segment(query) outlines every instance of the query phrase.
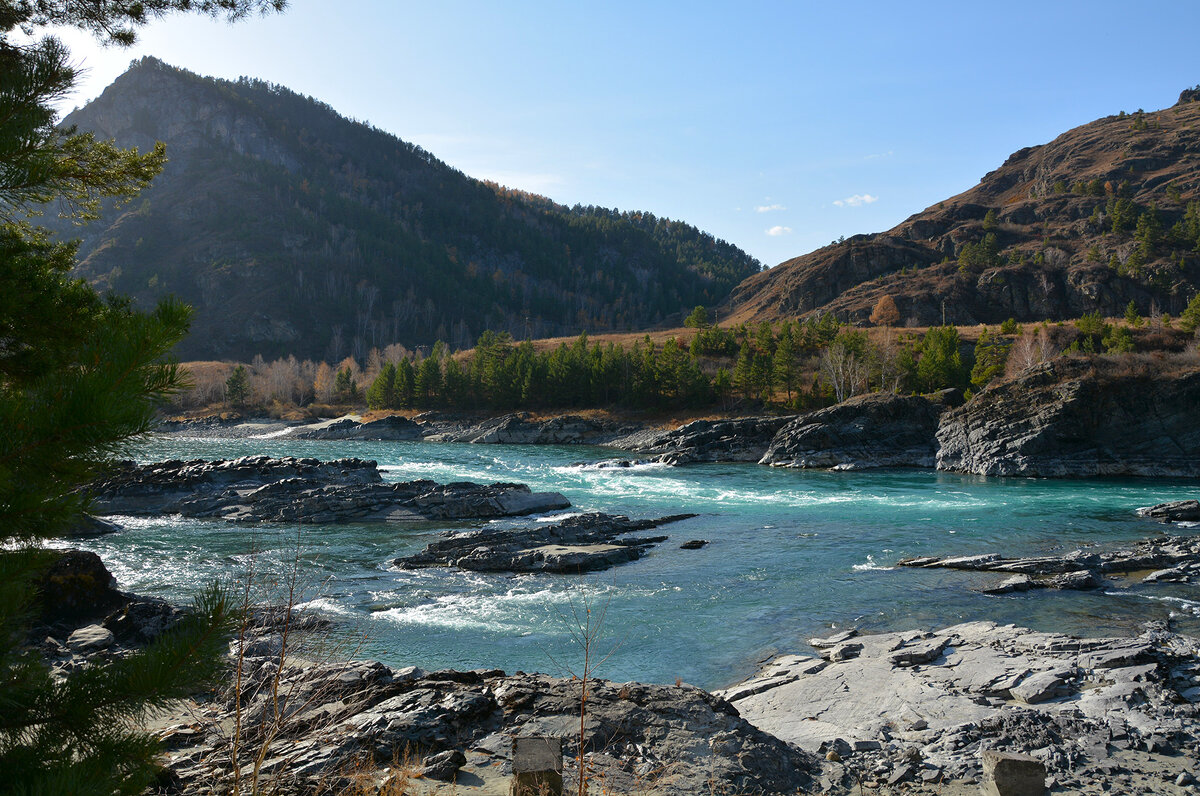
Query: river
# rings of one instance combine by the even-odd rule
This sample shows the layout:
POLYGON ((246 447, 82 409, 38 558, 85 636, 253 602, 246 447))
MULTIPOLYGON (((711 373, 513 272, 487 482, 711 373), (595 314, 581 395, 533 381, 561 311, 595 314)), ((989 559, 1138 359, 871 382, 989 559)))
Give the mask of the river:
MULTIPOLYGON (((231 457, 250 454, 377 459, 386 480, 515 481, 568 496, 577 511, 595 510, 645 517, 693 511, 701 516, 661 529, 671 537, 639 561, 588 575, 499 575, 440 570, 402 571, 391 560, 420 549, 446 525, 247 526, 185 519, 116 517, 124 532, 70 544, 99 552, 123 589, 182 601, 212 579, 237 580, 251 566, 260 573, 284 571, 298 544, 304 603, 331 616, 357 656, 426 668, 496 668, 564 674, 580 665, 582 653, 571 637, 573 616, 585 603, 606 614, 595 648, 608 657, 597 673, 609 679, 670 683, 679 679, 710 690, 739 681, 775 652, 807 652, 806 638, 851 626, 866 630, 929 628, 980 618, 1084 635, 1128 634, 1146 620, 1171 620, 1174 630, 1200 634, 1200 597, 1195 586, 1114 580, 1094 592, 1040 592, 994 597, 973 590, 1000 577, 992 574, 890 568, 899 557, 994 552, 1017 555, 1127 542, 1163 532, 1165 526, 1136 517, 1136 507, 1196 496, 1194 481, 995 479, 916 470, 841 472, 787 470, 744 464, 603 468, 579 464, 620 456, 602 448, 447 444, 420 442, 323 442, 286 439, 208 439, 161 435, 138 447, 138 461, 231 457), (689 538, 710 541, 700 550, 678 549, 689 538)), ((540 516, 502 522, 527 523, 550 520, 540 516)))

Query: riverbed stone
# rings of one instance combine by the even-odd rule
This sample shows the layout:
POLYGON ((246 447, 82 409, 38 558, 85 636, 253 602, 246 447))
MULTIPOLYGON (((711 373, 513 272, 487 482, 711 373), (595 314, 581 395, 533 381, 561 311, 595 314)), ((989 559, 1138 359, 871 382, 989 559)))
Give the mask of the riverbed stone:
POLYGON ((114 641, 114 636, 112 632, 101 625, 89 625, 73 631, 67 639, 67 647, 75 651, 86 652, 106 648, 112 645, 114 641))
POLYGON ((998 751, 989 749, 982 752, 983 792, 989 796, 1042 796, 1045 792, 1046 769, 1043 762, 1032 756, 998 751))

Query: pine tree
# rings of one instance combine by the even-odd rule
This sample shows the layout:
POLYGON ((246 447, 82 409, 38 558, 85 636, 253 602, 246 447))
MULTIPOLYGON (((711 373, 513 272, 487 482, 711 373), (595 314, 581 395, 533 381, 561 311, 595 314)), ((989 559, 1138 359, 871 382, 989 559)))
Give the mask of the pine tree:
POLYGON ((1008 347, 1004 341, 993 336, 985 328, 981 333, 976 345, 974 354, 975 362, 970 375, 971 384, 977 389, 982 389, 998 375, 1003 372, 1007 361, 1008 347))
POLYGON ((773 365, 775 382, 785 388, 788 403, 791 403, 799 372, 797 359, 798 349, 794 325, 789 322, 784 324, 775 352, 773 365))
POLYGON ((232 609, 227 597, 215 587, 201 596, 187 619, 137 654, 54 677, 39 656, 22 646, 39 603, 37 580, 55 555, 40 546, 43 539, 65 533, 87 507, 86 495, 77 489, 97 476, 112 457, 127 452, 129 442, 150 429, 158 403, 183 385, 183 375, 167 355, 188 329, 190 309, 176 301, 163 301, 151 312, 136 311, 126 299, 103 299, 82 281, 69 277, 77 255, 74 245, 57 243, 28 221, 45 203, 56 203, 63 214, 79 222, 95 216, 102 200, 128 198, 144 187, 163 165, 162 147, 143 154, 55 126, 54 104, 70 91, 78 75, 64 46, 54 37, 36 38, 38 30, 55 24, 78 28, 119 44, 132 42, 136 26, 174 10, 237 16, 276 5, 262 0, 69 2, 0 2, 0 267, 0 493, 0 525, 7 540, 0 559, 0 792, 36 794, 136 794, 151 784, 158 748, 153 737, 136 729, 151 711, 214 680, 220 669, 232 609))
POLYGON ((379 373, 366 392, 366 398, 369 409, 391 409, 398 408, 396 397, 396 366, 390 362, 386 362, 380 369, 379 373))
POLYGON ((225 385, 226 399, 232 405, 239 408, 243 406, 250 395, 249 377, 244 365, 239 363, 226 381, 225 385))

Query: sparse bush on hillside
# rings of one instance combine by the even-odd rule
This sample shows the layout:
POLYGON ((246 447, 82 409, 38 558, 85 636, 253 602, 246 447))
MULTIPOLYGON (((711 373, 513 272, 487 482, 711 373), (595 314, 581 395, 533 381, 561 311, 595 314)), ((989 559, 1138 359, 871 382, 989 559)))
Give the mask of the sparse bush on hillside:
POLYGON ((870 322, 878 326, 893 326, 899 323, 901 317, 894 299, 890 294, 885 294, 877 302, 869 318, 870 322))
POLYGON ((1197 328, 1200 328, 1200 293, 1197 293, 1189 302, 1186 308, 1180 316, 1179 321, 1180 328, 1184 331, 1190 333, 1195 332, 1197 328))

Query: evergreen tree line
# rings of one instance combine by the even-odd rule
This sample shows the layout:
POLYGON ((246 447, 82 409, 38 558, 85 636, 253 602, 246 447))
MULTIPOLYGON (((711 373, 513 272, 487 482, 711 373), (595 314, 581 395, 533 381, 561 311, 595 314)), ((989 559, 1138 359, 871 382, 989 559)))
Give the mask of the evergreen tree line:
MULTIPOLYGON (((813 319, 730 329, 703 327, 688 344, 672 336, 660 345, 647 336, 629 346, 591 341, 586 334, 553 349, 538 351, 530 341, 515 343, 507 333, 484 332, 471 355, 450 355, 446 346, 436 345, 431 355, 384 362, 365 391, 365 402, 373 409, 453 407, 467 409, 521 409, 618 406, 641 409, 732 408, 735 403, 774 405, 800 410, 823 406, 864 391, 929 392, 949 387, 968 387, 973 361, 968 350, 965 360, 956 328, 938 327, 919 335, 873 341, 865 331, 840 324, 831 315, 813 319)), ((340 397, 351 398, 350 368, 339 369, 340 397)))

